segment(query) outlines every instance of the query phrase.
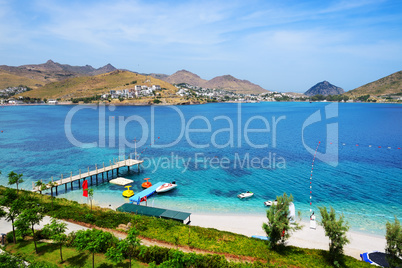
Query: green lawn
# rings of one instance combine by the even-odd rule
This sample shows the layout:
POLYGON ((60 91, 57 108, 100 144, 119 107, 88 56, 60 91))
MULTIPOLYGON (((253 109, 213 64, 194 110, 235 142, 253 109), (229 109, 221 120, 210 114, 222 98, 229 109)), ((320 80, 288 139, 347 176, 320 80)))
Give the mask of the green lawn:
MULTIPOLYGON (((53 244, 39 242, 37 243, 38 249, 38 254, 35 253, 34 244, 32 240, 25 241, 20 241, 16 244, 9 244, 6 246, 6 250, 13 255, 19 256, 29 262, 43 262, 50 263, 59 267, 85 267, 92 268, 92 254, 88 252, 82 252, 78 251, 74 248, 66 247, 62 248, 64 262, 60 264, 60 252, 59 247, 53 244)), ((109 268, 116 267, 129 267, 129 263, 128 260, 117 264, 110 261, 105 258, 104 254, 95 254, 95 267, 109 268)), ((136 268, 145 267, 149 266, 134 260, 132 262, 132 267, 136 268)))

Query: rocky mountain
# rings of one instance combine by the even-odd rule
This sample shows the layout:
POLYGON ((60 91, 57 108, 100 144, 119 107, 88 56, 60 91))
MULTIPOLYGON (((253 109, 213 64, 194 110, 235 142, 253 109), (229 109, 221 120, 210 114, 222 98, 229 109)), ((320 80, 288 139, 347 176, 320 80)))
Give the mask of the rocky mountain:
MULTIPOLYGON (((109 63, 108 64, 100 68, 96 69, 93 68, 94 70, 89 73, 89 75, 96 75, 100 74, 107 73, 117 70, 116 68, 109 63)), ((92 68, 92 66, 87 65, 85 65, 90 67, 92 68)))
POLYGON ((402 71, 400 71, 390 75, 352 90, 345 93, 348 95, 357 97, 363 95, 369 95, 373 96, 393 94, 402 94, 402 71))
POLYGON ((205 85, 208 81, 201 78, 197 75, 193 73, 186 70, 180 70, 164 79, 166 81, 173 84, 187 83, 187 84, 200 87, 205 87, 205 85))
POLYGON ((87 75, 96 75, 111 72, 117 69, 110 64, 103 67, 96 69, 89 65, 81 66, 72 66, 67 64, 63 64, 57 63, 49 59, 46 63, 40 64, 36 64, 17 66, 18 67, 4 65, 0 65, 0 69, 10 74, 24 77, 30 79, 41 81, 43 85, 52 82, 61 81, 67 78, 80 76, 87 75))
POLYGON ((249 80, 241 80, 234 77, 230 75, 222 75, 224 76, 219 76, 212 79, 208 81, 205 85, 205 87, 209 88, 213 88, 222 89, 235 92, 237 93, 254 94, 265 93, 268 91, 261 87, 248 81, 249 80))
POLYGON ((142 75, 154 77, 154 78, 159 79, 165 81, 169 76, 170 75, 156 73, 153 73, 149 74, 140 74, 142 75))
POLYGON ((229 91, 248 94, 246 93, 256 94, 263 93, 268 91, 257 85, 250 82, 246 80, 241 80, 234 77, 230 75, 225 75, 216 77, 210 80, 209 81, 201 78, 197 75, 193 73, 186 70, 181 70, 169 76, 165 77, 161 75, 157 76, 152 76, 158 78, 170 83, 175 84, 186 83, 190 85, 201 87, 209 88, 222 89, 229 91))
POLYGON ((329 95, 337 95, 345 93, 343 92, 345 91, 341 88, 333 85, 327 81, 323 81, 323 82, 318 83, 312 87, 304 93, 305 95, 310 96, 318 95, 318 94, 326 96, 329 95))

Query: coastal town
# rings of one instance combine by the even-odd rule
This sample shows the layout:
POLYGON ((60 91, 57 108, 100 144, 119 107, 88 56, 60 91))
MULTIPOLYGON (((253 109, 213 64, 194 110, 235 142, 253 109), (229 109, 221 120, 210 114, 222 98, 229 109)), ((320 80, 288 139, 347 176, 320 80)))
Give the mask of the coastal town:
MULTIPOLYGON (((215 89, 199 87, 184 83, 174 84, 177 90, 174 97, 180 97, 190 102, 197 103, 220 102, 241 102, 250 103, 257 102, 302 101, 307 101, 311 102, 316 101, 324 102, 328 101, 349 102, 402 102, 402 96, 397 95, 381 96, 374 96, 366 95, 353 98, 343 95, 327 95, 329 96, 320 95, 308 96, 301 93, 286 93, 274 91, 267 91, 266 93, 254 94, 248 94, 238 93, 222 89, 215 89)), ((68 100, 56 99, 42 99, 17 96, 24 92, 32 90, 28 87, 22 86, 0 89, 0 104, 24 104, 29 103, 46 104, 58 104, 61 102, 64 104, 75 104, 81 102, 86 103, 109 102, 116 100, 121 102, 125 100, 148 99, 154 100, 148 104, 157 104, 162 103, 161 98, 163 90, 167 90, 159 85, 136 85, 119 90, 110 90, 102 94, 91 97, 76 99, 72 98, 68 100)))

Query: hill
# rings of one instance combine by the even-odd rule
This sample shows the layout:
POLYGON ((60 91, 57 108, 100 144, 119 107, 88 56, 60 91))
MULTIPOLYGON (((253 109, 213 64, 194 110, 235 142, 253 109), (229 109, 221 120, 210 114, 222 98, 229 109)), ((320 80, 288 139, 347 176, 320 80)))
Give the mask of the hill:
POLYGON ((159 85, 163 88, 168 89, 162 91, 162 95, 174 94, 176 92, 176 88, 172 85, 166 82, 149 76, 145 76, 127 71, 121 71, 117 70, 109 73, 92 76, 84 76, 69 78, 62 81, 49 83, 40 88, 21 94, 23 96, 28 96, 32 98, 48 98, 68 100, 72 98, 90 97, 107 93, 111 90, 119 90, 132 88, 136 85, 145 85, 150 86, 155 85, 159 85))
POLYGON ((352 90, 345 93, 346 95, 358 97, 364 95, 377 95, 402 94, 402 71, 399 71, 390 75, 352 90))
MULTIPOLYGON (((238 93, 248 94, 252 94, 267 93, 268 91, 257 85, 250 82, 246 80, 241 80, 234 77, 230 75, 219 76, 214 78, 209 81, 201 78, 197 75, 193 73, 186 70, 181 70, 169 76, 158 74, 158 77, 163 80, 173 84, 187 83, 187 84, 199 87, 222 89, 238 93)), ((152 76, 157 77, 155 74, 151 74, 152 76)))
POLYGON ((109 64, 106 65, 100 68, 96 69, 89 65, 83 66, 73 66, 66 64, 60 64, 49 60, 45 63, 41 64, 22 65, 17 67, 4 65, 0 65, 0 69, 14 75, 31 79, 36 80, 41 82, 41 84, 46 84, 52 82, 61 81, 67 78, 89 75, 91 76, 109 72, 116 70, 116 68, 109 64))
POLYGON ((267 93, 268 91, 257 85, 252 83, 247 80, 241 80, 234 77, 230 75, 225 75, 223 76, 219 76, 214 78, 210 80, 206 83, 205 87, 209 88, 213 88, 222 89, 238 93, 251 94, 267 93))
POLYGON ((151 76, 157 79, 159 79, 165 81, 166 81, 166 80, 169 76, 170 75, 155 73, 152 73, 148 74, 141 74, 147 76, 151 76))
POLYGON ((186 70, 180 70, 163 80, 173 84, 175 84, 186 83, 190 85, 201 87, 205 87, 205 85, 208 81, 201 78, 197 75, 193 73, 186 70))
POLYGON ((345 93, 343 92, 345 91, 341 88, 333 85, 327 81, 323 81, 323 82, 318 83, 305 92, 304 94, 308 96, 321 95, 327 96, 330 95, 337 95, 345 93))
POLYGON ((28 78, 21 76, 15 75, 7 72, 3 70, 0 70, 0 89, 4 89, 9 87, 13 87, 21 85, 27 86, 34 89, 35 88, 42 86, 42 82, 38 80, 28 78))

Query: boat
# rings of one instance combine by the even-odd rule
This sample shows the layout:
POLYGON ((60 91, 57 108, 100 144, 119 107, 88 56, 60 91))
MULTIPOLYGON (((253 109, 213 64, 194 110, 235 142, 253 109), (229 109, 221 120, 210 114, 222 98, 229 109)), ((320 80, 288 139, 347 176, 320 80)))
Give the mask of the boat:
POLYGON ((157 193, 161 193, 169 191, 175 188, 176 186, 177 188, 177 185, 174 180, 173 182, 169 183, 165 183, 160 186, 155 190, 157 193))
POLYGON ((128 198, 134 195, 134 191, 129 189, 131 188, 130 187, 132 186, 126 186, 124 187, 128 189, 124 191, 123 191, 122 195, 124 195, 122 196, 128 198))
POLYGON ((148 188, 152 186, 152 183, 148 181, 150 178, 147 178, 143 179, 147 181, 143 183, 142 182, 142 187, 146 189, 147 188, 148 188))
POLYGON ((236 196, 241 199, 245 198, 249 198, 253 196, 255 194, 249 191, 247 191, 247 192, 239 194, 239 195, 236 196))
POLYGON ((271 201, 272 200, 268 200, 264 202, 264 205, 267 206, 277 205, 277 200, 271 201))

